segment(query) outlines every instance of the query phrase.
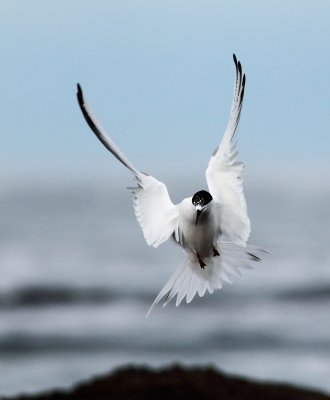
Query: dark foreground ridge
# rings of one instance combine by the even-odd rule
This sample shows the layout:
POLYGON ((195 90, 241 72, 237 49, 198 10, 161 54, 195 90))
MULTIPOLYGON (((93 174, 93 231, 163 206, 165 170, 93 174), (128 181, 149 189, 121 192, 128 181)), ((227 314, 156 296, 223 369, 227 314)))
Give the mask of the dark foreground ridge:
POLYGON ((108 399, 125 400, 181 400, 190 399, 213 400, 217 399, 228 400, 330 400, 329 396, 309 390, 282 384, 260 383, 241 378, 228 376, 211 368, 186 368, 175 366, 160 370, 153 370, 141 367, 127 367, 119 370, 107 376, 97 378, 93 381, 81 384, 69 392, 55 392, 32 396, 22 396, 15 399, 18 400, 102 400, 108 399))

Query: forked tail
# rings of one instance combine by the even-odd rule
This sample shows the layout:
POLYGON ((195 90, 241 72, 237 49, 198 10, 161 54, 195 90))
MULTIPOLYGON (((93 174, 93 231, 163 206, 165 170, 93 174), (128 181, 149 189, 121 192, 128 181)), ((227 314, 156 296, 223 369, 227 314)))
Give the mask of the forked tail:
POLYGON ((164 307, 176 296, 176 305, 177 307, 186 296, 186 303, 190 303, 197 293, 201 298, 208 290, 211 294, 215 289, 221 289, 223 282, 232 283, 233 278, 242 277, 241 269, 253 269, 253 263, 261 261, 260 257, 261 253, 268 253, 268 251, 249 245, 243 248, 232 243, 222 242, 218 248, 220 248, 220 256, 217 256, 203 259, 207 266, 202 269, 197 259, 193 254, 188 254, 181 264, 177 267, 173 274, 157 296, 150 308, 147 314, 147 318, 155 305, 159 303, 162 298, 166 296, 163 306, 164 307))

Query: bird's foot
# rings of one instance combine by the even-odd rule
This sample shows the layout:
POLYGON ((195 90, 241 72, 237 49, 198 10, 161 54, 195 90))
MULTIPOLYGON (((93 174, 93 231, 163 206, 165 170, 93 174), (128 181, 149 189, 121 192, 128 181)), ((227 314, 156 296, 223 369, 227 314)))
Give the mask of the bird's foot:
POLYGON ((201 258, 198 252, 197 251, 196 255, 199 262, 201 268, 203 269, 207 266, 206 265, 202 259, 201 258))
POLYGON ((213 246, 213 256, 215 257, 216 256, 220 256, 220 254, 217 249, 213 246))

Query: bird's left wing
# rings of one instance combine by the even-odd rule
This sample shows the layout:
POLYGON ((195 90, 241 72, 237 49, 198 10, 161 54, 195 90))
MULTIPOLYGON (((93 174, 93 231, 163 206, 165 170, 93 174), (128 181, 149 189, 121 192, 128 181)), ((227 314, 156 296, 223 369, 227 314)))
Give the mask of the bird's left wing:
POLYGON ((133 198, 133 204, 136 217, 142 229, 146 241, 149 246, 157 247, 170 238, 173 234, 178 235, 178 227, 179 215, 178 206, 174 205, 170 198, 165 184, 151 176, 141 172, 133 166, 121 151, 108 136, 94 116, 84 98, 80 85, 78 83, 77 88, 77 97, 80 108, 88 125, 97 137, 108 150, 124 165, 132 172, 137 182, 137 186, 132 188, 133 198))
POLYGON ((245 165, 237 160, 237 151, 233 142, 240 117, 244 94, 245 84, 245 73, 243 76, 241 64, 233 55, 236 69, 236 78, 234 84, 234 90, 232 104, 228 124, 221 142, 219 146, 211 157, 206 173, 206 177, 210 193, 219 205, 219 216, 222 232, 228 236, 235 244, 245 246, 247 240, 250 233, 250 221, 248 217, 246 203, 243 191, 242 171, 245 165))

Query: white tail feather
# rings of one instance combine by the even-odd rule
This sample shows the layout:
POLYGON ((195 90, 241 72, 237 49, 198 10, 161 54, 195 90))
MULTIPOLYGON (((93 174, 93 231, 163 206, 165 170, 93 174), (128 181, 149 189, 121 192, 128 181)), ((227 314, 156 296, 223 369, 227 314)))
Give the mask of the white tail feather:
POLYGON ((242 277, 241 269, 253 269, 253 264, 261 260, 259 255, 268 251, 249 245, 243 248, 232 243, 222 242, 218 246, 221 255, 204 259, 207 267, 201 268, 197 258, 192 254, 188 254, 181 264, 177 267, 173 274, 161 290, 148 311, 147 316, 148 317, 155 305, 159 303, 162 298, 166 296, 163 306, 164 308, 176 295, 176 307, 180 304, 185 297, 189 304, 197 293, 201 298, 207 291, 213 293, 214 290, 222 288, 222 282, 232 283, 233 279, 242 277))

